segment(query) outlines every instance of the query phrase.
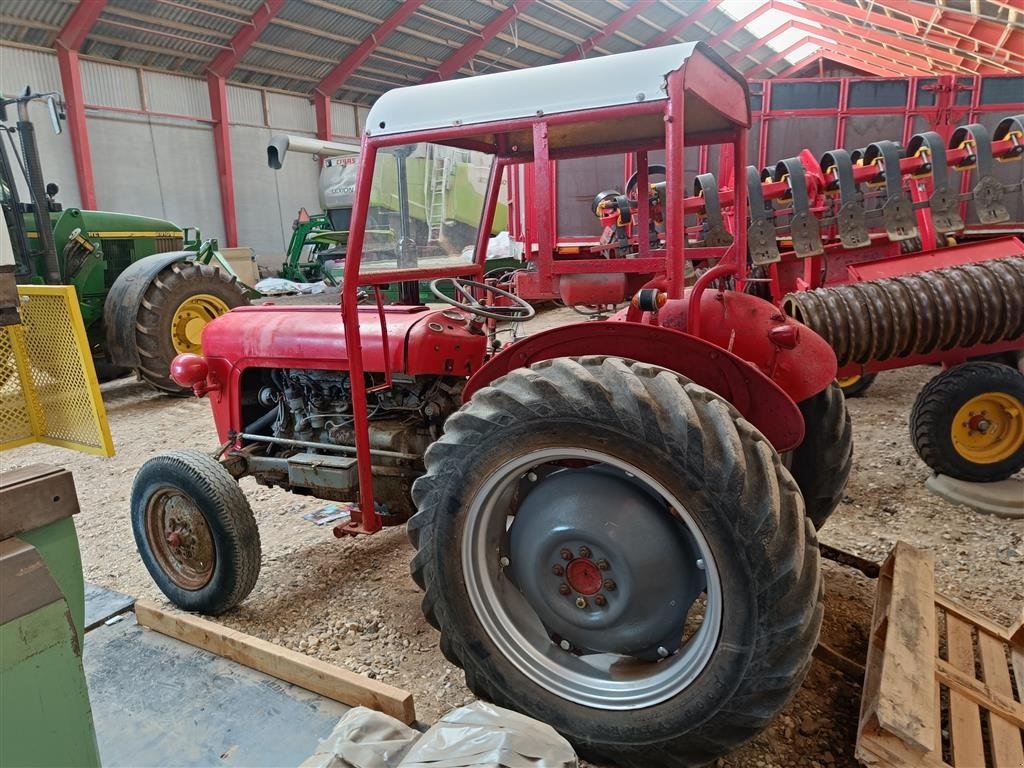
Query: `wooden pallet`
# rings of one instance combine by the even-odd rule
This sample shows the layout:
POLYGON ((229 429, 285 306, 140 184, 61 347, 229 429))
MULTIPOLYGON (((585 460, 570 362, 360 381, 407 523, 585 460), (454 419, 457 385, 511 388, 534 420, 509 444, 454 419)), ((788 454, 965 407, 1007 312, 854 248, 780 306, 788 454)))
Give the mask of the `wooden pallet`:
POLYGON ((1024 768, 1024 703, 1024 610, 1015 627, 1008 629, 934 591, 934 557, 900 541, 881 569, 867 657, 856 756, 865 765, 883 768, 1024 768))

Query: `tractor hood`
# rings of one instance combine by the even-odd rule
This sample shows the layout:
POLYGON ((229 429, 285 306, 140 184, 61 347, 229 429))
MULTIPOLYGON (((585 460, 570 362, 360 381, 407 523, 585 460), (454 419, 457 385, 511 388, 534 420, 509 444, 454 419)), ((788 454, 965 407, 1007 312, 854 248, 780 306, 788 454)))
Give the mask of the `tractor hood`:
MULTIPOLYGON (((203 331, 202 344, 204 358, 220 360, 238 370, 252 367, 345 370, 349 369, 349 355, 339 306, 288 306, 264 305, 237 308, 209 323, 203 331)), ((467 316, 453 309, 437 310, 422 306, 388 306, 382 311, 387 335, 382 333, 381 318, 376 305, 358 307, 364 371, 378 374, 390 369, 391 373, 467 376, 482 364, 486 345, 486 336, 470 329, 467 316)))

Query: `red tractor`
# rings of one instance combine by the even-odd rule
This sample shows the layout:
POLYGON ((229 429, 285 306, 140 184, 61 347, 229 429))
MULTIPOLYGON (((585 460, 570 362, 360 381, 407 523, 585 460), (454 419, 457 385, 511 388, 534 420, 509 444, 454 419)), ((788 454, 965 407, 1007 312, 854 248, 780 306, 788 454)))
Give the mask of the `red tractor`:
MULTIPOLYGON (((704 44, 683 45, 394 90, 379 98, 367 118, 340 307, 240 307, 206 326, 202 354, 176 358, 175 380, 210 400, 222 446, 214 455, 179 450, 148 460, 135 479, 130 506, 140 556, 166 596, 184 609, 219 615, 245 598, 256 582, 261 554, 256 518, 236 481, 245 476, 304 495, 350 503, 352 519, 335 527, 336 536, 369 534, 404 523, 417 552, 412 564, 426 619, 441 632, 440 647, 478 695, 550 723, 587 754, 638 767, 704 765, 759 733, 795 694, 809 666, 822 618, 822 584, 816 530, 837 504, 850 470, 852 449, 849 417, 836 384, 836 355, 823 339, 759 297, 728 289, 721 278, 744 273, 747 257, 746 232, 740 231, 712 269, 686 288, 685 264, 707 253, 686 243, 683 147, 719 144, 733 152, 733 178, 744 184, 749 104, 745 80, 704 44), (639 260, 655 277, 635 290, 633 311, 616 322, 579 322, 503 343, 499 336, 534 313, 528 304, 484 279, 484 259, 504 169, 525 164, 537 180, 537 225, 551 229, 549 175, 556 160, 635 152, 639 190, 649 187, 648 152, 665 153, 664 240, 643 237, 629 259, 585 258, 559 263, 542 254, 540 267, 570 276, 615 275, 615 261, 639 260), (410 209, 428 202, 408 183, 431 143, 451 147, 491 167, 476 230, 452 230, 443 257, 411 238, 410 209), (363 247, 368 220, 396 231, 394 252, 363 247), (417 281, 429 281, 440 307, 418 304, 417 281), (381 287, 402 284, 402 305, 383 306, 381 287)), ((637 208, 640 231, 647 232, 650 210, 637 208)))

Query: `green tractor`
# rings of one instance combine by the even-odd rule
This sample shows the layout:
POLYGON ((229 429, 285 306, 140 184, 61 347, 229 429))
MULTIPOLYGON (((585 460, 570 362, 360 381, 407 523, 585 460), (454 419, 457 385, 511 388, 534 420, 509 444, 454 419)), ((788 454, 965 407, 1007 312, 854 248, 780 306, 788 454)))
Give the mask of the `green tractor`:
POLYGON ((98 371, 109 377, 129 368, 152 387, 171 394, 189 394, 169 378, 169 365, 175 354, 200 351, 201 332, 207 323, 230 309, 248 303, 250 288, 240 283, 227 261, 218 253, 216 240, 202 241, 198 230, 182 229, 165 220, 127 214, 64 208, 54 200, 59 190, 55 184, 44 184, 34 127, 27 111, 33 100, 46 104, 54 131, 61 134, 59 95, 51 93, 39 94, 27 88, 21 96, 0 99, 0 127, 8 140, 11 153, 0 138, 0 203, 13 248, 17 283, 69 285, 75 286, 98 371), (30 201, 21 201, 11 160, 12 155, 22 172, 30 201), (16 123, 9 128, 7 108, 14 105, 17 111, 16 123), (21 152, 13 139, 17 133, 21 152))

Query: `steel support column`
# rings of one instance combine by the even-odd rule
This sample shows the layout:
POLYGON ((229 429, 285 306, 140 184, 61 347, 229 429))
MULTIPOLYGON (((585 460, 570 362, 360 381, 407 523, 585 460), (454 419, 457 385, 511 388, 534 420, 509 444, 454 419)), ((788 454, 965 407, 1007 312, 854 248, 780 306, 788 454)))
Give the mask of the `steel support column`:
POLYGON ((85 109, 85 102, 80 70, 78 51, 106 5, 106 0, 82 0, 74 10, 55 40, 54 45, 57 56, 63 94, 66 104, 65 111, 72 147, 81 204, 84 209, 98 209, 85 109))
POLYGON ((225 79, 212 73, 207 73, 207 79, 213 125, 213 135, 225 238, 228 247, 238 246, 237 219, 235 204, 229 118, 225 79))

